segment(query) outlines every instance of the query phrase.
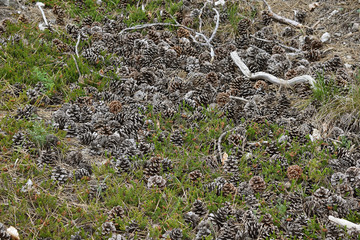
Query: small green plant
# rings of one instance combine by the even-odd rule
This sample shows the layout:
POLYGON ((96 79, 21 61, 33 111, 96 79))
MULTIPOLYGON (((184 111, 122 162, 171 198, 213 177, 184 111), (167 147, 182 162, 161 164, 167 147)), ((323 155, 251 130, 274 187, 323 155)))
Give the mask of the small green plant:
POLYGON ((53 79, 44 71, 40 70, 40 68, 38 67, 34 67, 31 73, 31 77, 35 82, 39 82, 43 83, 44 87, 49 91, 50 90, 54 87, 55 84, 53 79))
POLYGON ((323 102, 328 102, 333 99, 333 97, 337 95, 340 91, 339 87, 337 86, 334 78, 326 79, 325 78, 323 74, 319 73, 316 79, 315 87, 313 89, 313 98, 318 101, 323 102))

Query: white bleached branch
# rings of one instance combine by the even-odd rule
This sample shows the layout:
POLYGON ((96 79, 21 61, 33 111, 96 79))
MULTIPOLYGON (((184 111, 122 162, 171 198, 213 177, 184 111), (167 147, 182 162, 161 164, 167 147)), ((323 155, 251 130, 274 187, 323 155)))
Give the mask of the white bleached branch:
POLYGON ((268 8, 269 16, 275 20, 282 23, 293 26, 297 28, 300 28, 307 27, 302 24, 298 22, 281 16, 273 12, 270 6, 267 2, 268 1, 264 0, 263 1, 267 7, 268 8))
POLYGON ((77 58, 79 58, 78 47, 78 46, 80 42, 81 35, 80 32, 79 32, 76 45, 75 46, 75 51, 77 58))
POLYGON ((262 72, 252 73, 246 65, 241 59, 236 51, 234 51, 229 54, 235 63, 240 69, 241 71, 244 75, 252 80, 259 80, 259 79, 268 81, 272 83, 277 84, 284 86, 292 86, 296 84, 305 83, 309 83, 312 87, 316 87, 315 86, 316 81, 309 75, 304 75, 296 77, 293 78, 289 80, 285 80, 277 77, 268 73, 262 72))
POLYGON ((49 25, 44 12, 42 8, 43 6, 44 8, 45 4, 41 2, 37 2, 36 5, 40 9, 44 22, 47 27, 49 27, 49 25))
POLYGON ((347 220, 334 217, 330 215, 329 218, 329 220, 347 228, 348 229, 352 228, 359 232, 360 232, 360 225, 353 223, 347 220))

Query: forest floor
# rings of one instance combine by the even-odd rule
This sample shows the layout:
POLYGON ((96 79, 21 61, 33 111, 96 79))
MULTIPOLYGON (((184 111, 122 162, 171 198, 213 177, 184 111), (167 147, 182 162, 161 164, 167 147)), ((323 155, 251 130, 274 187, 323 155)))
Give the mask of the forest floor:
POLYGON ((143 1, 125 0, 99 1, 88 0, 46 1, 42 8, 50 27, 45 25, 41 12, 35 1, 18 0, 0 7, 0 239, 10 239, 7 227, 15 227, 21 239, 321 239, 360 239, 359 233, 330 221, 329 215, 360 224, 360 70, 360 1, 346 1, 272 0, 266 1, 247 0, 222 2, 193 0, 180 1, 166 0, 143 1), (315 84, 281 85, 245 76, 229 54, 235 51, 252 73, 265 72, 284 80, 307 75, 315 80, 315 84), (272 12, 302 24, 298 27, 274 21, 272 12))

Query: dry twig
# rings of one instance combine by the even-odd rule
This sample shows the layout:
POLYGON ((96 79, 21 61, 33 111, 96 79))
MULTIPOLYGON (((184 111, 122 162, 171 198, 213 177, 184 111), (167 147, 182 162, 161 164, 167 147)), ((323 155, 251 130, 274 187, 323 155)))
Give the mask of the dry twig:
POLYGON ((270 6, 267 2, 268 1, 264 0, 263 1, 267 7, 268 8, 269 16, 275 20, 282 23, 293 26, 297 28, 309 28, 298 22, 281 16, 273 12, 270 6))

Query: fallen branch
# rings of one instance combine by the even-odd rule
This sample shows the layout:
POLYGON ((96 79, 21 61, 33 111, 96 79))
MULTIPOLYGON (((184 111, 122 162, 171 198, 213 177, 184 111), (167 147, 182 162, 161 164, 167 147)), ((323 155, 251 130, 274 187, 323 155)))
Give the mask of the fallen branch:
POLYGON ((282 23, 293 26, 297 28, 309 28, 298 22, 281 16, 273 12, 270 6, 267 2, 268 1, 264 0, 263 1, 267 7, 268 8, 269 16, 275 20, 282 23))
POLYGON ((247 102, 250 100, 245 99, 245 98, 233 96, 229 96, 230 99, 239 100, 240 101, 247 102))
POLYGON ((348 229, 352 228, 354 229, 359 232, 360 232, 360 225, 353 223, 347 220, 334 217, 330 215, 329 218, 329 220, 334 222, 342 226, 348 227, 346 228, 348 229))
MULTIPOLYGON (((199 17, 200 25, 199 30, 200 32, 195 31, 195 30, 185 26, 179 23, 174 17, 170 15, 171 17, 175 22, 175 24, 171 23, 153 23, 138 25, 121 30, 117 35, 121 35, 127 31, 144 29, 145 28, 156 26, 164 26, 181 27, 195 34, 195 36, 194 37, 191 33, 190 36, 194 42, 203 46, 205 46, 209 47, 211 56, 211 61, 213 61, 215 56, 214 48, 211 42, 215 36, 219 27, 220 19, 220 15, 217 9, 213 8, 216 14, 216 25, 213 31, 211 36, 209 38, 202 33, 201 30, 201 22, 202 24, 201 15, 200 13, 199 17), (199 42, 196 38, 200 37, 206 42, 199 42)), ((206 6, 208 2, 205 2, 205 3, 202 9, 206 6)))
POLYGON ((268 43, 272 43, 276 44, 285 49, 293 52, 303 52, 302 50, 288 46, 285 45, 280 43, 279 42, 275 40, 271 40, 259 38, 254 36, 255 35, 250 35, 250 37, 254 38, 256 40, 268 43))
POLYGON ((78 65, 77 61, 73 54, 71 54, 72 57, 75 63, 75 65, 79 75, 79 80, 81 77, 82 76, 80 71, 78 65))
POLYGON ((292 86, 296 84, 305 83, 309 83, 314 89, 315 87, 315 83, 316 81, 309 75, 304 75, 296 77, 293 78, 289 80, 285 80, 277 77, 268 73, 262 72, 252 73, 246 65, 241 59, 236 51, 234 51, 229 54, 235 63, 240 69, 241 71, 244 75, 252 80, 260 80, 258 79, 266 80, 272 83, 281 85, 282 86, 292 86))
POLYGON ((78 47, 80 40, 81 36, 79 31, 77 42, 75 46, 75 51, 77 58, 79 58, 78 47))
POLYGON ((40 9, 44 22, 47 27, 49 27, 49 25, 44 12, 42 8, 43 6, 44 8, 45 4, 41 2, 37 2, 36 5, 40 9))

